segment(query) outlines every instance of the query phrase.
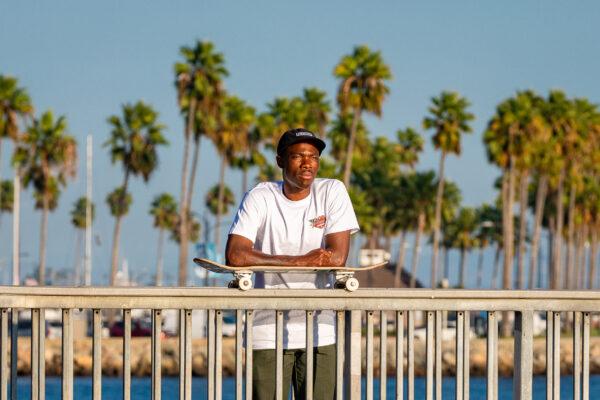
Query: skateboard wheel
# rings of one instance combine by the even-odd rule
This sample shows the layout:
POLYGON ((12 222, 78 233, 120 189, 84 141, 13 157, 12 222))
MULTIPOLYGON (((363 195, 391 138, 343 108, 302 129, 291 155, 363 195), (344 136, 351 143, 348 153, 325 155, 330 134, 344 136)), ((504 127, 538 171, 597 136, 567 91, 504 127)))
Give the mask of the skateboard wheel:
POLYGON ((345 283, 345 289, 352 292, 359 288, 359 283, 357 279, 352 277, 353 278, 348 278, 345 283))
POLYGON ((228 283, 228 288, 239 288, 239 285, 238 281, 234 280, 233 280, 228 283))
POLYGON ((345 289, 346 287, 346 282, 344 281, 336 281, 334 285, 334 288, 339 289, 345 289))
POLYGON ((248 290, 252 288, 252 282, 251 278, 247 277, 243 277, 245 278, 241 278, 238 282, 238 288, 244 291, 248 290))

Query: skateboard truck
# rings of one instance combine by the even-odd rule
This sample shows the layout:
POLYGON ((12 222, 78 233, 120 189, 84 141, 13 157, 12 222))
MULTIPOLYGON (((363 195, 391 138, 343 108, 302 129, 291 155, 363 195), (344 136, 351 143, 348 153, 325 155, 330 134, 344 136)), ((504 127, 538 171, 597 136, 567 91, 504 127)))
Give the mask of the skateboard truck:
POLYGON ((340 271, 335 271, 335 283, 334 287, 340 289, 345 289, 351 292, 355 291, 359 286, 359 282, 354 276, 354 272, 340 271))
POLYGON ((252 277, 253 271, 240 271, 233 273, 234 279, 228 283, 228 288, 237 288, 243 291, 246 291, 252 288, 252 277))

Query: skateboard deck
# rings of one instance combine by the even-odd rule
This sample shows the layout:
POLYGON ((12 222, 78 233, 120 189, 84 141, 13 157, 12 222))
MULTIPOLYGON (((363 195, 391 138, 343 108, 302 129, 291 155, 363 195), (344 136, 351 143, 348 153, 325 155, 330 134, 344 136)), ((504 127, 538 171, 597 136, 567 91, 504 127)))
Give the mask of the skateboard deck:
POLYGON ((323 267, 315 266, 311 267, 267 266, 257 266, 235 267, 225 265, 209 260, 201 258, 194 258, 194 262, 199 266, 215 273, 232 273, 235 279, 229 283, 229 287, 238 288, 245 291, 252 288, 252 275, 257 272, 280 273, 298 273, 321 272, 329 272, 335 274, 335 288, 343 288, 349 291, 355 291, 359 286, 359 281, 353 276, 356 272, 376 269, 386 265, 388 261, 363 267, 323 267))

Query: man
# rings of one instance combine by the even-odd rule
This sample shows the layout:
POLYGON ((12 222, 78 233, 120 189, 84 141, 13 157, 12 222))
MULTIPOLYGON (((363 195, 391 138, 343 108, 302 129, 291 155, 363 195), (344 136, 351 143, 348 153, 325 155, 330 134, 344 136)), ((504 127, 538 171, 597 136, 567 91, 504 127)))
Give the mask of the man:
MULTIPOLYGON (((320 155, 326 144, 311 132, 304 129, 294 129, 284 133, 278 142, 276 161, 282 171, 283 181, 260 183, 244 197, 230 230, 226 250, 227 265, 236 266, 265 265, 306 266, 345 266, 349 249, 350 235, 359 229, 356 217, 346 189, 342 182, 332 179, 317 179, 320 155)), ((275 395, 275 317, 273 311, 262 310, 255 313, 253 332, 253 398, 259 400, 272 400, 275 395)), ((336 355, 335 350, 335 315, 333 311, 315 312, 314 349, 314 399, 333 399, 335 388, 336 355)), ((283 388, 286 399, 292 382, 296 400, 305 398, 306 357, 305 346, 305 313, 301 311, 288 311, 284 318, 284 375, 283 388)), ((256 275, 255 288, 332 288, 332 277, 325 272, 302 274, 268 273, 256 275)))

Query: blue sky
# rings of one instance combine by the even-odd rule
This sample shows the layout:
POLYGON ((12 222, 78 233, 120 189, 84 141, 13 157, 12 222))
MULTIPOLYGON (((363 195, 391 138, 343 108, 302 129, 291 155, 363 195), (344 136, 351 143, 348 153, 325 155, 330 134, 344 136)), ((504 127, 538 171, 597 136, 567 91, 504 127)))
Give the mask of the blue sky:
MULTIPOLYGON (((299 95, 304 87, 315 86, 325 89, 333 101, 337 83, 332 74, 333 65, 356 44, 365 44, 380 51, 394 74, 382 119, 366 118, 372 134, 393 137, 396 130, 408 126, 419 128, 430 98, 445 89, 456 90, 469 99, 476 118, 473 134, 465 137, 461 158, 449 157, 446 176, 460 185, 467 206, 493 201, 492 182, 499 172, 487 162, 480 136, 497 103, 520 89, 531 88, 545 95, 550 88, 562 88, 571 96, 587 97, 594 102, 600 102, 600 29, 595 18, 600 14, 600 3, 589 1, 568 2, 560 1, 424 1, 420 2, 378 1, 281 2, 277 1, 230 2, 206 1, 153 2, 116 0, 99 2, 61 1, 3 1, 0 5, 0 73, 16 76, 30 94, 38 113, 50 108, 68 118, 70 132, 79 139, 81 158, 79 178, 71 183, 61 199, 59 208, 50 218, 48 261, 49 268, 73 268, 75 232, 70 224, 69 212, 75 199, 84 193, 84 136, 93 134, 95 148, 94 197, 98 209, 95 229, 102 243, 94 248, 94 283, 103 284, 108 280, 113 223, 103 200, 107 193, 122 182, 122 171, 111 165, 106 149, 100 147, 110 133, 105 118, 120 111, 121 104, 144 99, 158 110, 171 146, 160 151, 161 165, 147 186, 135 180, 131 187, 134 199, 133 211, 124 219, 121 252, 133 270, 147 278, 154 272, 156 232, 147 213, 152 197, 163 191, 178 195, 183 125, 178 112, 173 81, 173 63, 179 59, 178 49, 199 39, 211 40, 224 55, 231 75, 226 82, 227 90, 244 98, 260 110, 276 96, 299 95)), ((24 274, 36 266, 40 215, 33 211, 30 193, 25 193, 22 207, 24 274)), ((203 142, 194 208, 200 215, 204 212, 203 200, 206 189, 218 181, 216 156, 209 142, 203 142)), ((3 217, 0 227, 0 269, 10 261, 10 217, 3 217)), ((438 155, 431 147, 428 133, 424 133, 428 144, 418 169, 437 169, 438 155)), ((177 248, 168 244, 164 270, 175 279, 177 248)), ((240 199, 240 173, 230 170, 226 178, 240 199)), ((3 144, 2 177, 11 176, 8 164, 9 144, 3 144)), ((425 278, 429 255, 423 254, 420 277, 425 278)))

